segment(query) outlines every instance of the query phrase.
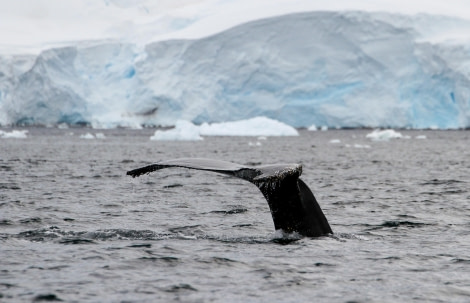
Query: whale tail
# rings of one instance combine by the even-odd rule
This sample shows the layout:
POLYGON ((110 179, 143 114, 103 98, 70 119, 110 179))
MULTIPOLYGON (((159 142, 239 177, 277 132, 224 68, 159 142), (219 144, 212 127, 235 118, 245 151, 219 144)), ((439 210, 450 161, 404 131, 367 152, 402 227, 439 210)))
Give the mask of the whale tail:
POLYGON ((313 194, 306 184, 299 177, 302 172, 302 166, 298 164, 278 164, 258 166, 246 166, 234 163, 224 161, 198 158, 183 158, 159 162, 154 164, 128 171, 127 175, 135 177, 165 168, 177 167, 201 170, 215 172, 240 178, 250 182, 258 187, 267 201, 269 206, 276 230, 281 229, 285 232, 289 233, 296 232, 304 236, 315 237, 331 234, 332 230, 327 220, 313 194))

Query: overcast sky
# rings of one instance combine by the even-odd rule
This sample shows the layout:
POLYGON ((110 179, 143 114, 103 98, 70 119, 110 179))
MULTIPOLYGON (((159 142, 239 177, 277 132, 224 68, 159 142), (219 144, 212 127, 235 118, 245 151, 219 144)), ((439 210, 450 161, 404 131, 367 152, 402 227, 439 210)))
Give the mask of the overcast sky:
POLYGON ((379 11, 408 14, 425 13, 460 17, 470 20, 470 0, 447 0, 443 1, 429 0, 308 0, 129 0, 0 0, 0 53, 37 52, 50 46, 67 44, 82 40, 116 39, 137 44, 176 37, 181 38, 196 38, 218 32, 244 22, 266 17, 301 11, 328 10, 354 10, 379 11))

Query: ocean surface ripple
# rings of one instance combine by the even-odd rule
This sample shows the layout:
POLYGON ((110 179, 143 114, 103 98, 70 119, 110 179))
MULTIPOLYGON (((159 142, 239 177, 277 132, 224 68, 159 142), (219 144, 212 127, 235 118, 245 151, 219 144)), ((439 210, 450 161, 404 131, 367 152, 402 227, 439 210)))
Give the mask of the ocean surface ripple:
POLYGON ((79 137, 91 130, 31 128, 26 139, 0 139, 0 302, 286 302, 467 302, 470 295, 470 156, 468 131, 401 131, 406 138, 387 141, 371 141, 366 138, 367 130, 334 130, 323 132, 300 131, 300 137, 270 137, 255 145, 249 137, 209 137, 197 142, 158 142, 149 140, 154 130, 104 130, 101 139, 86 140, 79 137), (179 157, 203 157, 231 161, 243 164, 303 163, 302 179, 312 188, 330 223, 335 235, 314 239, 275 232, 267 203, 256 187, 245 181, 211 173, 181 169, 167 169, 134 180, 124 174, 128 170, 158 161, 179 157))

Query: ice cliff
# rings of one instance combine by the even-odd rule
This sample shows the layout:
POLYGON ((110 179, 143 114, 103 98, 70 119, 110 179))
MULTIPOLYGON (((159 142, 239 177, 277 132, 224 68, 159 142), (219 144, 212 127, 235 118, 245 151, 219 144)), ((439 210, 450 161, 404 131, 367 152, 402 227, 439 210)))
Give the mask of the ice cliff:
POLYGON ((187 120, 197 124, 238 120, 264 116, 297 127, 319 126, 344 127, 470 128, 470 34, 463 37, 457 33, 470 32, 470 22, 461 19, 428 15, 407 16, 395 14, 360 12, 307 12, 287 15, 249 22, 211 36, 195 40, 171 40, 152 43, 143 46, 113 41, 79 42, 67 47, 52 48, 35 55, 0 55, 0 124, 90 124, 96 127, 105 127, 150 125, 174 125, 177 120, 187 120))

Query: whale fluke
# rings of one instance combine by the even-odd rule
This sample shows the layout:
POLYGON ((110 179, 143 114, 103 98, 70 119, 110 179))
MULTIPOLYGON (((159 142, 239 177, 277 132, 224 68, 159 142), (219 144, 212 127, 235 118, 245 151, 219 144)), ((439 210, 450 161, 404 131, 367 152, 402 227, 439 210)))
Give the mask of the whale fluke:
POLYGON ((247 166, 229 162, 217 160, 198 158, 183 158, 159 162, 154 164, 128 171, 127 175, 135 177, 165 168, 177 167, 215 172, 240 178, 248 181, 256 185, 260 190, 268 202, 276 231, 280 229, 288 233, 296 232, 303 236, 314 237, 322 236, 333 233, 329 224, 319 205, 310 189, 299 177, 302 172, 302 166, 299 164, 279 164, 255 166, 247 166))

